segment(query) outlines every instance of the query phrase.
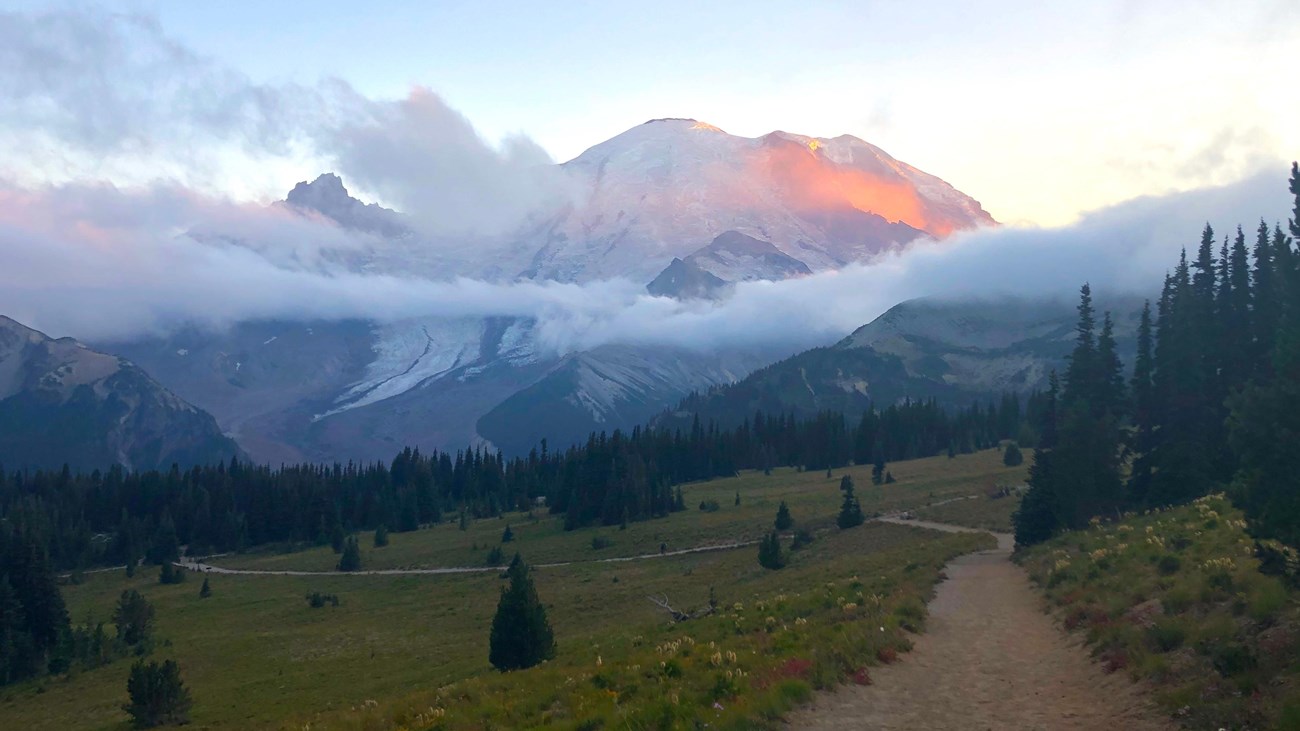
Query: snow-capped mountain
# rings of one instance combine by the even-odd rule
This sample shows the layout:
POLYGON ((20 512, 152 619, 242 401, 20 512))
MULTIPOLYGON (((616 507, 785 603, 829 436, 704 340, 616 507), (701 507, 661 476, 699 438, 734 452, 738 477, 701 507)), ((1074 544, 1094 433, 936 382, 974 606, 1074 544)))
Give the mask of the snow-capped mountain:
MULTIPOLYGON (((531 257, 520 269, 521 276, 579 282, 619 276, 648 282, 675 258, 685 258, 730 230, 761 240, 813 271, 832 269, 905 245, 921 236, 943 237, 956 230, 995 223, 979 204, 938 178, 915 169, 862 140, 846 135, 827 140, 776 131, 755 139, 731 135, 711 125, 689 119, 652 120, 593 147, 561 166, 577 192, 577 200, 535 229, 522 235, 515 250, 531 257)), ((732 271, 728 281, 750 278, 748 271, 732 271)))
MULTIPOLYGON (((683 298, 725 298, 734 283, 804 276, 874 256, 924 237, 941 238, 956 230, 995 223, 976 201, 856 137, 814 138, 777 131, 757 138, 738 137, 696 120, 663 119, 636 126, 553 169, 564 203, 534 213, 522 229, 506 235, 449 238, 427 234, 410 216, 353 198, 339 177, 329 173, 297 185, 279 205, 355 232, 360 243, 327 258, 348 270, 440 279, 459 276, 496 280, 543 279, 582 283, 618 277, 647 285, 651 294, 683 298)), ((576 353, 553 353, 538 346, 531 318, 448 318, 432 314, 396 322, 246 322, 223 333, 185 332, 136 342, 105 345, 141 364, 184 398, 210 411, 253 457, 266 461, 385 458, 403 445, 448 449, 488 441, 518 452, 549 432, 556 448, 593 430, 633 426, 692 392, 735 381, 784 352, 699 352, 616 344, 576 353)))

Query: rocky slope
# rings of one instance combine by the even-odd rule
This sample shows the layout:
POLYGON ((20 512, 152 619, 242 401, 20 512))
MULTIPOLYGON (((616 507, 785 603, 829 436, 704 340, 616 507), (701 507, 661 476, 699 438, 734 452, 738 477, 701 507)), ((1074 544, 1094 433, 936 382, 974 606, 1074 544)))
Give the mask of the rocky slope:
POLYGON ((70 338, 53 339, 0 315, 0 463, 7 468, 57 468, 65 464, 81 469, 102 469, 115 464, 138 469, 165 468, 174 463, 185 465, 223 460, 242 454, 234 442, 222 434, 214 418, 169 392, 138 367, 121 358, 92 350, 70 338))

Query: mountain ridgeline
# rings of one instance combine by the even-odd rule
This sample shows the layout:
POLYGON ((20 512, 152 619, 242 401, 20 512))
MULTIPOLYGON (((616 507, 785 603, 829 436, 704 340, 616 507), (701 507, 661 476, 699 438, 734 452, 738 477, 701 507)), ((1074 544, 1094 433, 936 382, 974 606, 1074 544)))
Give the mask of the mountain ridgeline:
POLYGON ((65 464, 89 470, 116 464, 139 469, 208 463, 243 455, 236 444, 222 434, 213 417, 178 398, 133 364, 118 357, 95 351, 69 338, 54 339, 0 315, 0 464, 12 468, 57 468, 65 464))

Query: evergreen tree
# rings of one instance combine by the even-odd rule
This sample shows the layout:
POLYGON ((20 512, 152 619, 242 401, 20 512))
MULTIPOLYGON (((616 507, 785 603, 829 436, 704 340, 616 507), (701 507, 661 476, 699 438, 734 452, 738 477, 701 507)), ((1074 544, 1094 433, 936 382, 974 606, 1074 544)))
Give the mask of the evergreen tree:
POLYGON ((159 583, 166 585, 177 584, 182 583, 185 579, 186 570, 180 567, 171 562, 166 562, 161 566, 159 577, 159 583))
POLYGON ((862 525, 865 521, 865 516, 850 484, 844 492, 841 509, 837 517, 837 527, 845 529, 862 525))
POLYGON ((155 614, 153 606, 135 589, 122 591, 113 614, 113 621, 116 627, 116 637, 128 646, 137 645, 150 637, 155 614))
POLYGON ((844 492, 852 492, 854 489, 854 482, 851 476, 847 474, 844 474, 841 479, 839 489, 844 492))
POLYGON ((498 670, 507 671, 529 668, 555 656, 555 642, 544 608, 540 602, 527 566, 517 553, 508 568, 509 586, 502 589, 490 636, 489 662, 498 670))
POLYGON ((330 540, 332 549, 335 554, 342 554, 346 546, 346 536, 341 523, 336 522, 332 529, 330 540))
POLYGON ((1009 442, 1006 447, 1003 453, 1003 462, 1005 466, 1013 467, 1023 464, 1023 455, 1018 445, 1014 442, 1009 442))
POLYGON ((783 568, 786 564, 786 559, 777 531, 772 531, 759 541, 758 562, 764 568, 771 570, 777 570, 783 568))
POLYGON ((375 530, 373 541, 373 546, 376 548, 384 547, 389 545, 389 532, 386 526, 381 523, 375 530))
POLYGON ((339 561, 336 567, 338 571, 345 572, 358 571, 361 567, 361 557, 358 540, 355 536, 349 536, 347 539, 339 561))
POLYGON ((514 540, 514 534, 509 524, 507 524, 505 528, 501 537, 501 543, 508 543, 514 540))
POLYGON ((781 501, 774 523, 774 526, 777 531, 787 531, 794 525, 794 521, 790 513, 787 505, 785 501, 781 501))
POLYGON ((205 576, 199 594, 199 598, 209 598, 212 594, 212 592, 209 581, 209 577, 205 576))
POLYGON ((133 724, 138 728, 150 728, 165 725, 182 725, 189 722, 189 713, 192 706, 192 699, 180 676, 178 665, 172 659, 160 663, 152 661, 147 663, 141 660, 133 664, 127 684, 129 703, 122 707, 132 718, 133 724))
POLYGON ((1132 448, 1135 455, 1128 484, 1128 502, 1138 505, 1146 504, 1152 477, 1151 461, 1149 455, 1154 445, 1157 415, 1154 385, 1153 337, 1150 302, 1146 300, 1141 314, 1137 335, 1137 351, 1131 384, 1133 433, 1131 437, 1132 448))

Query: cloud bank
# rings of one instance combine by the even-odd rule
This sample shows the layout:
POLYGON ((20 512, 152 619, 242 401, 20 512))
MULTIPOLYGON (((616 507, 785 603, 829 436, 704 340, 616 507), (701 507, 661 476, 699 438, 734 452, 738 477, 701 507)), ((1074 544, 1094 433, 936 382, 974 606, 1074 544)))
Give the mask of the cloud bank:
POLYGON ((796 348, 825 343, 850 332, 900 301, 921 296, 974 297, 1002 295, 1069 298, 1084 280, 1103 292, 1154 295, 1182 246, 1194 246, 1207 219, 1220 227, 1221 236, 1240 223, 1252 230, 1262 216, 1272 225, 1290 213, 1283 167, 1226 187, 1141 199, 1087 215, 1078 225, 1054 229, 991 228, 913 247, 868 263, 787 281, 742 283, 722 302, 682 302, 647 295, 641 282, 610 280, 579 285, 550 282, 491 282, 461 278, 444 281, 357 272, 348 265, 348 253, 384 243, 280 206, 263 206, 210 198, 182 188, 121 190, 108 186, 67 185, 34 191, 0 187, 0 312, 53 334, 103 341, 164 332, 189 324, 217 328, 250 319, 369 319, 383 322, 425 316, 534 317, 542 346, 563 353, 609 343, 682 346, 699 349, 753 346, 796 348), (192 234, 198 230, 223 232, 222 236, 192 234))

